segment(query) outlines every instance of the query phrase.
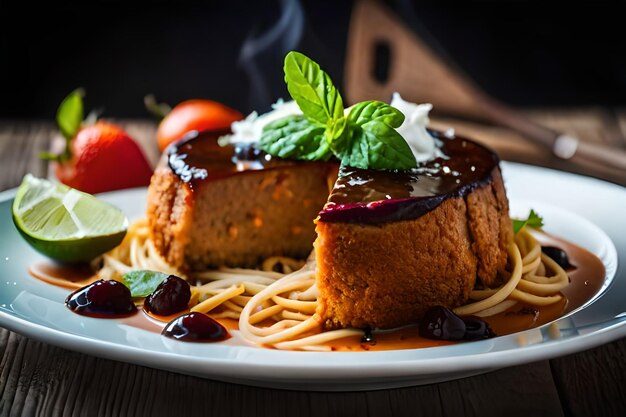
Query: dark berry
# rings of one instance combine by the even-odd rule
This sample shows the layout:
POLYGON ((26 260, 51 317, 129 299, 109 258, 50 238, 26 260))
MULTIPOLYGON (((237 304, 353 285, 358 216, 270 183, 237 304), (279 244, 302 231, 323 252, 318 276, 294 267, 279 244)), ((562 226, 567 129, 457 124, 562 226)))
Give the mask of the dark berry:
POLYGON ((145 299, 144 304, 145 309, 155 314, 165 316, 174 314, 187 309, 191 295, 190 286, 186 281, 174 275, 170 275, 164 280, 159 285, 154 292, 145 299))
POLYGON ((463 318, 466 326, 466 332, 464 338, 468 340, 476 340, 489 338, 495 336, 495 335, 486 322, 480 319, 473 317, 463 318))
POLYGON ((570 263, 567 253, 563 250, 559 248, 550 246, 542 246, 542 252, 553 260, 560 266, 564 269, 567 270, 575 268, 575 266, 570 263))
POLYGON ((264 153, 263 151, 259 149, 255 146, 248 144, 236 144, 234 150, 234 159, 237 161, 255 161, 259 160, 264 153))
POLYGON ((219 323, 203 313, 195 312, 183 315, 173 320, 166 325, 162 333, 164 336, 185 341, 208 342, 214 342, 224 340, 230 336, 227 330, 219 323))
POLYGON ((124 316, 133 313, 136 309, 132 299, 130 291, 126 286, 119 282, 114 280, 99 280, 95 282, 75 291, 66 298, 65 303, 69 309, 79 314, 100 317, 111 317, 124 316))
POLYGON ((373 334, 371 327, 367 326, 364 330, 364 334, 361 339, 361 343, 366 344, 376 344, 376 339, 373 334))
POLYGON ((436 306, 427 310, 419 325, 419 332, 420 336, 433 339, 444 340, 459 340, 463 339, 466 331, 466 326, 463 320, 447 308, 440 306, 436 306))

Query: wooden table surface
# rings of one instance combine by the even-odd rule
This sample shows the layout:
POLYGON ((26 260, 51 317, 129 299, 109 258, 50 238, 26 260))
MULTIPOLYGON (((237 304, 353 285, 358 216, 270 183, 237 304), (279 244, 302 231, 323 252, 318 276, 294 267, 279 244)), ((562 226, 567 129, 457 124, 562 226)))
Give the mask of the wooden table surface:
MULTIPOLYGON (((289 391, 251 387, 203 379, 90 356, 43 343, 0 328, 0 416, 169 416, 173 415, 266 416, 316 416, 455 415, 586 416, 623 416, 626 412, 626 338, 590 350, 559 358, 499 370, 473 377, 442 383, 388 390, 344 393, 289 391)), ((24 121, 0 121, 0 191, 17 186, 26 172, 46 177, 48 165, 36 157, 39 152, 48 149, 56 131, 50 122, 24 121)), ((585 163, 569 164, 556 160, 508 130, 449 119, 434 119, 433 126, 454 126, 458 132, 479 138, 497 150, 504 159, 554 167, 595 176, 626 186, 626 173, 585 163)), ((530 116, 550 126, 580 135, 582 139, 626 147, 626 112, 596 109, 544 110, 528 112, 530 116)), ((154 143, 155 124, 145 121, 121 121, 131 135, 144 144, 149 157, 154 161, 158 156, 154 143)))

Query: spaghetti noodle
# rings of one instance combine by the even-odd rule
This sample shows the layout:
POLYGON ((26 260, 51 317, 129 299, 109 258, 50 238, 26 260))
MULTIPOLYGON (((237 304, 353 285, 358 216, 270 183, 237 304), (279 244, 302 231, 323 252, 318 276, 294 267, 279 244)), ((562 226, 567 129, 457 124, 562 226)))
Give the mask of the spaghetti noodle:
MULTIPOLYGON (((228 318, 238 320, 240 333, 251 342, 280 349, 319 350, 329 350, 325 343, 345 337, 363 335, 363 331, 358 329, 345 329, 324 331, 321 318, 316 314, 318 293, 315 281, 315 262, 306 263, 283 257, 272 257, 263 262, 261 270, 234 268, 221 268, 216 270, 186 274, 168 265, 158 254, 149 236, 149 229, 145 220, 140 220, 131 226, 122 244, 104 256, 98 274, 101 278, 120 279, 123 274, 134 269, 154 270, 184 277, 192 284, 192 300, 197 300, 191 310, 210 314, 213 318, 228 318)), ((523 228, 508 247, 509 267, 501 273, 508 279, 501 287, 476 289, 469 294, 471 302, 453 310, 456 314, 486 317, 505 311, 520 302, 540 306, 559 302, 563 297, 559 292, 570 283, 566 273, 556 262, 541 252, 541 246, 527 229, 523 228)))

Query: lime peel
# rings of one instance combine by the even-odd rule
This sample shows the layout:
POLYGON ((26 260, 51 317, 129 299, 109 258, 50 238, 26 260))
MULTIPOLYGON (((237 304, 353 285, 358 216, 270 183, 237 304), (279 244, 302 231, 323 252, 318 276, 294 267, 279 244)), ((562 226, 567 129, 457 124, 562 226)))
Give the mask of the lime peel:
POLYGON ((37 251, 57 261, 71 263, 88 262, 120 244, 126 233, 128 222, 121 210, 86 193, 27 174, 24 178, 17 192, 12 208, 13 220, 22 237, 37 251))

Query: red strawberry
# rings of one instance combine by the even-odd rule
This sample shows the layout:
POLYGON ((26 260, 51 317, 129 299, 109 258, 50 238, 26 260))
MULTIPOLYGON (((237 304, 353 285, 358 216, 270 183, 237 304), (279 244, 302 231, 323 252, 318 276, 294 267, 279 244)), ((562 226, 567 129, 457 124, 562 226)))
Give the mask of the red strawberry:
POLYGON ((95 193, 148 185, 152 174, 152 170, 143 153, 137 144, 122 128, 109 122, 99 121, 91 125, 85 125, 82 121, 83 110, 82 105, 82 91, 76 91, 66 98, 61 105, 57 114, 57 122, 60 129, 67 141, 66 151, 60 155, 44 155, 49 159, 54 159, 57 163, 55 170, 56 175, 61 182, 69 186, 91 194, 95 193))
POLYGON ((118 126, 104 121, 100 121, 95 124, 81 129, 72 141, 72 159, 66 162, 57 164, 56 174, 60 181, 69 186, 92 194, 107 191, 148 185, 152 174, 152 169, 137 144, 118 126))

